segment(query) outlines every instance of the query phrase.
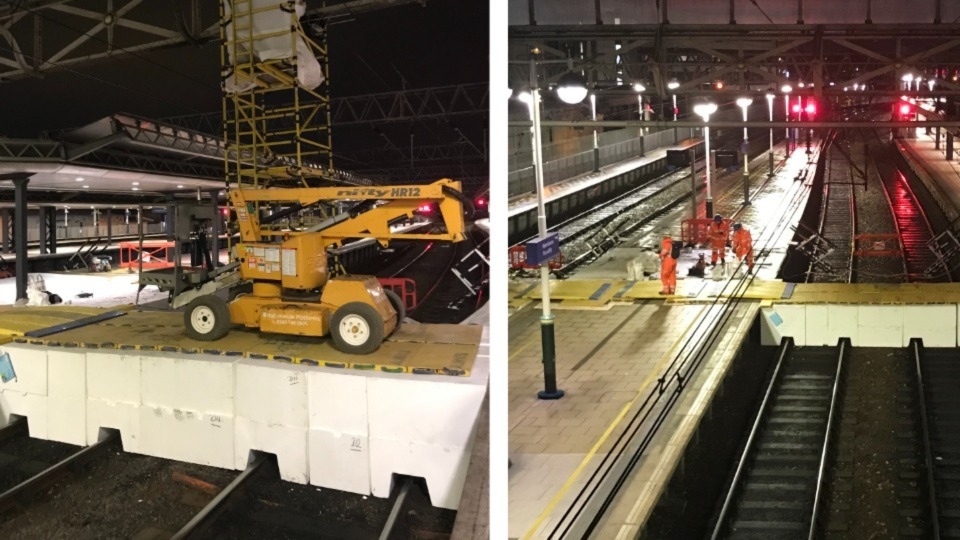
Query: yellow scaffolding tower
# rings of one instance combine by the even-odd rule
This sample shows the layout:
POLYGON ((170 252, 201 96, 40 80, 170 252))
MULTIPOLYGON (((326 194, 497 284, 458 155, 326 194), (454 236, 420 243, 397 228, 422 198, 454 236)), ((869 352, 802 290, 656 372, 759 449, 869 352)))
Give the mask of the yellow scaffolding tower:
POLYGON ((325 33, 318 38, 308 36, 299 20, 305 8, 303 0, 286 1, 272 0, 221 0, 221 57, 223 93, 222 106, 224 138, 227 145, 225 164, 225 179, 227 186, 264 187, 271 185, 311 185, 309 179, 323 177, 333 170, 331 144, 328 55, 325 33), (311 88, 303 82, 307 69, 312 70, 313 81, 320 79, 320 84, 311 88))

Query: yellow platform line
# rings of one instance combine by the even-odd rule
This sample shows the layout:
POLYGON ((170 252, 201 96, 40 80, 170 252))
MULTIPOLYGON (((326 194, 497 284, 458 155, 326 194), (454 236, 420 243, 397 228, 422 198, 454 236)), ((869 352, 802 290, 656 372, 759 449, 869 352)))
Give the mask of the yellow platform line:
POLYGON ((529 540, 538 529, 549 516, 579 477, 596 454, 651 383, 674 353, 679 345, 685 340, 694 326, 693 322, 699 320, 708 306, 703 306, 680 336, 671 346, 658 361, 656 366, 649 373, 632 399, 624 405, 618 414, 582 460, 560 489, 548 503, 545 508, 523 536, 521 540, 529 540))

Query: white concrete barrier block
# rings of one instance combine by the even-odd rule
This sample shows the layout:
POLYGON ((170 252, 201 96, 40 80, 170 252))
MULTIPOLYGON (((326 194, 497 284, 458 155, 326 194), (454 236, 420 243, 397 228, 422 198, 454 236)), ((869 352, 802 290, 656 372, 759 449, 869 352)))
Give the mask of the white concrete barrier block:
POLYGON ((307 452, 308 444, 306 427, 296 427, 258 422, 238 416, 235 421, 235 468, 242 471, 249 464, 250 450, 258 450, 275 454, 277 458, 280 475, 283 480, 306 485, 309 481, 307 452))
POLYGON ((327 369, 315 369, 307 373, 309 402, 309 428, 308 441, 310 476, 310 484, 318 486, 365 494, 371 494, 368 407, 368 374, 335 373, 327 369))
POLYGON ((146 353, 141 356, 141 401, 145 406, 197 411, 224 416, 234 417, 234 364, 236 359, 226 359, 208 355, 193 355, 154 353, 146 353))
POLYGON ((48 397, 41 395, 28 393, 16 392, 7 389, 0 392, 0 408, 8 418, 10 414, 26 417, 28 422, 28 432, 31 438, 47 439, 48 419, 48 397))
POLYGON ((806 318, 805 322, 806 336, 805 341, 808 346, 825 346, 836 345, 836 339, 831 342, 832 333, 830 332, 829 311, 829 307, 825 305, 808 305, 806 308, 806 318))
POLYGON ((87 442, 86 421, 86 400, 82 397, 64 397, 57 395, 52 395, 47 397, 47 434, 46 439, 80 446, 84 446, 87 442))
POLYGON ((126 351, 102 352, 87 352, 87 377, 88 399, 92 399, 140 405, 141 401, 141 358, 139 354, 130 354, 126 351))
POLYGON ((50 348, 47 353, 48 375, 48 395, 53 397, 85 400, 87 391, 86 386, 86 355, 84 351, 75 349, 50 348))
POLYGON ((306 429, 308 424, 307 372, 316 371, 317 367, 244 359, 236 362, 236 416, 260 423, 306 429))
POLYGON ((317 486, 362 494, 371 494, 371 470, 369 437, 365 434, 354 434, 310 429, 308 436, 310 484, 317 486))
POLYGON ((864 347, 901 347, 903 343, 903 311, 902 306, 859 305, 858 310, 858 342, 855 346, 864 347))
POLYGON ((193 410, 162 407, 141 406, 139 410, 141 435, 140 444, 140 452, 148 455, 181 461, 230 469, 234 469, 234 417, 214 413, 203 413, 193 410))
POLYGON ((858 347, 902 347, 903 333, 902 326, 859 326, 858 331, 858 336, 859 340, 858 347))
POLYGON ((434 445, 384 439, 374 439, 371 443, 374 449, 371 474, 373 478, 373 494, 378 497, 389 497, 392 484, 392 473, 423 477, 427 484, 431 505, 441 508, 457 510, 461 497, 471 454, 469 447, 465 451, 434 445))
POLYGON ((48 373, 47 352, 46 348, 25 344, 11 344, 3 345, 0 350, 9 354, 16 375, 16 379, 0 384, 0 389, 45 396, 48 392, 48 373))
POLYGON ((427 481, 433 506, 456 509, 463 484, 456 484, 469 462, 474 426, 486 389, 471 378, 458 379, 439 377, 426 377, 419 379, 389 377, 385 374, 368 378, 368 391, 371 461, 371 483, 374 496, 388 497, 393 473, 424 477, 427 481))
POLYGON ((903 318, 903 306, 897 305, 860 305, 858 308, 858 325, 862 327, 887 327, 902 326, 903 318))
POLYGON ((903 347, 908 346, 911 338, 923 338, 924 346, 931 347, 956 347, 957 310, 955 305, 905 305, 903 309, 904 322, 903 327, 903 347))
POLYGON ((119 430, 124 451, 135 453, 143 453, 140 449, 140 414, 138 405, 120 402, 112 402, 92 399, 87 401, 86 407, 87 419, 86 424, 87 446, 100 441, 100 428, 110 428, 119 430))
POLYGON ((826 345, 830 346, 834 346, 838 343, 839 339, 845 337, 850 339, 853 346, 858 346, 859 339, 858 312, 858 306, 854 305, 828 305, 828 310, 829 330, 826 345))
POLYGON ((806 332, 805 328, 806 322, 805 306, 799 305, 778 304, 771 307, 761 309, 762 318, 761 325, 761 345, 779 345, 783 337, 793 337, 795 345, 801 346, 806 344, 806 332))

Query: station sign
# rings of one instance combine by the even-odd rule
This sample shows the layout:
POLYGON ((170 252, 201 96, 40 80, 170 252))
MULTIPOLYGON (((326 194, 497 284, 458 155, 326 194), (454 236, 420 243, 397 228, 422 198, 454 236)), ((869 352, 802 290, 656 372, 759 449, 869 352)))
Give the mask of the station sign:
POLYGON ((546 263, 560 254, 560 249, 559 234, 556 232, 550 232, 544 237, 536 239, 526 243, 526 264, 536 266, 538 266, 546 263))

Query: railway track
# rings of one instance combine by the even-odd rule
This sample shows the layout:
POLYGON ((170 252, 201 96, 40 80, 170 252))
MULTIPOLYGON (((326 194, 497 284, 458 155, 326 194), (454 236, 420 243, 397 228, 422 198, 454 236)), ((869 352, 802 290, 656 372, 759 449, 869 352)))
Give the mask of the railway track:
POLYGON ((824 478, 843 379, 844 361, 850 350, 849 340, 842 340, 837 347, 794 348, 790 339, 781 346, 779 359, 720 512, 711 538, 807 538, 818 526, 818 517, 822 511, 824 478))
POLYGON ((861 130, 865 144, 868 144, 868 156, 881 184, 893 222, 893 231, 900 239, 900 248, 902 252, 903 272, 902 281, 911 282, 938 282, 951 281, 950 273, 942 273, 931 275, 928 271, 935 263, 942 262, 942 254, 931 250, 927 245, 934 237, 933 228, 923 206, 910 186, 905 175, 890 155, 889 144, 883 142, 877 130, 861 130))
POLYGON ((824 199, 817 232, 820 236, 829 240, 835 247, 834 251, 824 256, 821 260, 824 265, 811 264, 807 272, 807 281, 850 283, 854 278, 854 262, 852 246, 852 239, 857 233, 857 204, 853 170, 844 159, 839 159, 833 145, 846 143, 846 138, 838 141, 838 134, 835 130, 827 135, 827 151, 822 154, 828 160, 824 178, 824 199))
POLYGON ((915 361, 923 439, 926 493, 929 509, 929 526, 927 538, 960 538, 960 428, 960 395, 956 392, 960 384, 960 373, 957 369, 955 349, 925 349, 918 340, 912 340, 910 348, 915 361))
POLYGON ((7 445, 17 445, 20 449, 12 454, 2 453, 5 463, 1 470, 3 474, 0 485, 4 491, 0 492, 0 515, 29 505, 32 498, 81 470, 92 461, 106 455, 108 450, 117 446, 119 439, 119 432, 111 430, 105 439, 89 447, 80 448, 51 441, 45 441, 27 437, 27 419, 19 419, 0 430, 0 440, 7 445))
POLYGON ((486 261, 481 259, 478 252, 486 259, 489 237, 477 227, 470 227, 467 232, 467 240, 450 246, 443 268, 436 267, 434 273, 416 279, 419 292, 423 282, 426 291, 423 297, 418 297, 418 307, 408 315, 421 323, 458 323, 473 313, 487 301, 485 284, 488 276, 489 266, 486 261))
MULTIPOLYGON (((279 476, 274 456, 259 454, 253 462, 174 534, 170 538, 174 540, 186 540, 229 537, 234 538, 279 539, 310 538, 374 539, 386 540, 410 537, 412 532, 407 525, 399 527, 407 518, 402 512, 406 510, 410 514, 445 514, 434 520, 444 522, 452 528, 454 512, 424 507, 425 497, 413 478, 404 479, 390 499, 377 499, 345 494, 366 507, 363 518, 347 522, 322 503, 316 495, 307 493, 321 490, 300 486, 292 489, 284 487, 283 492, 298 493, 304 504, 288 508, 268 499, 275 494, 279 476)), ((442 536, 447 533, 435 532, 433 536, 442 536)))

